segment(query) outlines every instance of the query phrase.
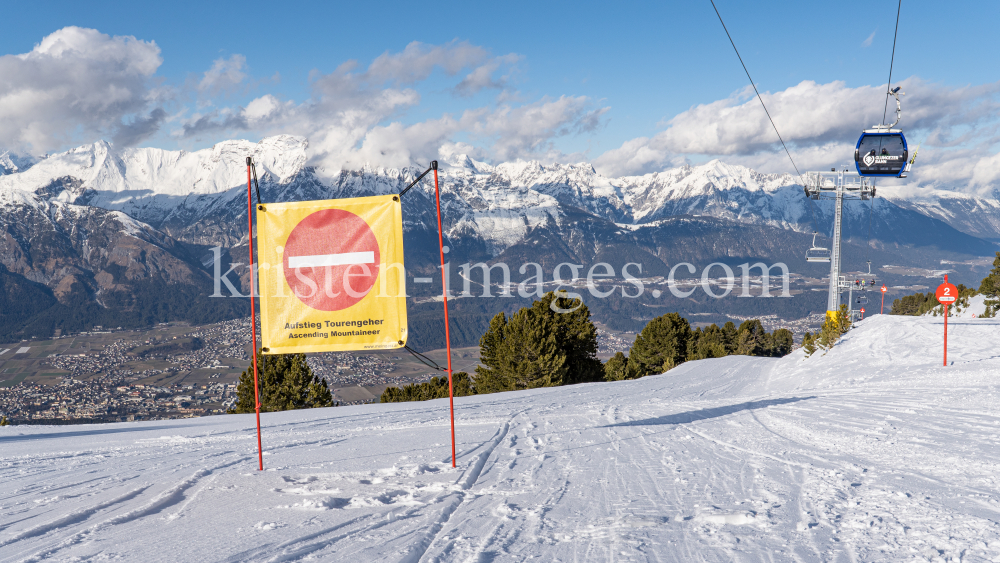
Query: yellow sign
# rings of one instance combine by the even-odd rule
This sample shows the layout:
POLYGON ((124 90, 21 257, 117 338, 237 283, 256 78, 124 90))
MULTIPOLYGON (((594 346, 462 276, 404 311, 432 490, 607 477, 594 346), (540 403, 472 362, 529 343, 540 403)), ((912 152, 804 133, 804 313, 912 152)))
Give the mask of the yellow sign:
POLYGON ((376 196, 350 199, 265 204, 257 206, 257 219, 262 346, 268 354, 390 349, 403 347, 407 339, 407 325, 401 205, 398 196, 376 196))

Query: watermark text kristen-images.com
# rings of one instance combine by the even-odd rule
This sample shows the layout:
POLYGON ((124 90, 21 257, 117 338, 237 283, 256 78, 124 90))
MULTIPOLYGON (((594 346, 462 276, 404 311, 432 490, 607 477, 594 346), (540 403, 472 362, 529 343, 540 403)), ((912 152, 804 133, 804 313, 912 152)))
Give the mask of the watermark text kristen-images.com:
MULTIPOLYGON (((561 291, 568 298, 582 298, 584 289, 594 298, 607 298, 618 292, 625 298, 638 298, 646 292, 646 284, 641 277, 643 270, 642 263, 626 263, 618 273, 610 263, 602 262, 589 266, 567 262, 558 264, 548 277, 540 264, 531 262, 520 265, 516 271, 526 278, 512 283, 510 267, 502 261, 491 265, 481 262, 460 264, 458 273, 463 281, 463 291, 454 297, 506 297, 541 298, 547 290, 561 291), (482 276, 482 282, 473 281, 472 275, 477 269, 482 276), (492 291, 495 282, 498 288, 496 295, 492 291)), ((729 265, 719 262, 710 263, 702 269, 700 277, 679 282, 675 279, 678 273, 696 274, 698 270, 694 264, 682 261, 671 268, 665 282, 668 291, 676 298, 688 298, 700 288, 708 297, 721 298, 729 296, 737 286, 735 271, 729 265)), ((386 276, 379 276, 380 285, 363 290, 353 286, 352 279, 371 277, 369 264, 351 264, 339 281, 331 275, 318 276, 325 281, 322 285, 311 280, 317 276, 303 277, 299 271, 294 272, 309 290, 299 297, 308 298, 323 290, 331 298, 342 291, 355 298, 377 289, 379 297, 397 297, 405 293, 403 264, 380 264, 381 272, 398 271, 400 283, 398 288, 387 287, 386 276)), ((740 271, 740 297, 791 297, 789 286, 790 273, 786 264, 779 262, 769 266, 762 262, 748 263, 737 266, 740 271), (750 295, 751 275, 755 270, 759 273, 761 292, 757 295, 750 295), (771 295, 771 281, 780 278, 781 292, 777 295, 771 295), (771 275, 776 268, 780 273, 776 277, 771 275)), ((249 297, 238 290, 228 276, 246 263, 231 263, 227 271, 222 272, 221 247, 211 248, 214 255, 214 291, 211 297, 249 297), (228 295, 223 292, 223 286, 229 291, 228 295)), ((415 277, 413 283, 433 283, 433 278, 415 277)), ((273 266, 263 263, 254 265, 255 270, 270 270, 273 266)), ((659 289, 651 289, 651 297, 658 298, 664 293, 659 289)), ((450 278, 451 262, 444 265, 445 278, 450 278)), ((452 290, 449 283, 449 297, 452 290)))

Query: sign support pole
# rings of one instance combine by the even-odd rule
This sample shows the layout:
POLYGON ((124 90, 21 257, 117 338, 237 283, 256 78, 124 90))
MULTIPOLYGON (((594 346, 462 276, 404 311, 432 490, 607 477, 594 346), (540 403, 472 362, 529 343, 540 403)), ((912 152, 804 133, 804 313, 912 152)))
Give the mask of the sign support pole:
POLYGON ((937 299, 943 308, 944 318, 944 336, 943 365, 947 368, 947 334, 949 310, 950 304, 955 302, 959 296, 959 291, 957 287, 947 281, 949 276, 945 275, 943 284, 938 287, 935 293, 937 299))
POLYGON ((262 448, 260 422, 260 412, 261 408, 259 395, 257 347, 255 328, 255 313, 254 270, 253 236, 252 227, 252 203, 251 180, 251 157, 247 157, 248 193, 248 242, 249 252, 250 282, 252 353, 252 357, 254 373, 254 388, 257 435, 258 448, 259 470, 263 472, 262 448))
MULTIPOLYGON (((943 366, 947 368, 947 343, 948 321, 949 303, 943 303, 944 317, 944 333, 943 366)), ((948 284, 948 277, 946 273, 944 276, 944 284, 948 284)))
POLYGON ((446 276, 443 239, 443 234, 437 161, 431 161, 431 167, 434 173, 435 191, 439 232, 439 246, 441 263, 445 328, 448 378, 449 386, 449 399, 452 452, 452 468, 456 467, 456 454, 453 386, 449 320, 448 309, 448 281, 446 276))
POLYGON ((944 308, 944 361, 943 365, 947 368, 947 332, 949 305, 945 303, 944 308))

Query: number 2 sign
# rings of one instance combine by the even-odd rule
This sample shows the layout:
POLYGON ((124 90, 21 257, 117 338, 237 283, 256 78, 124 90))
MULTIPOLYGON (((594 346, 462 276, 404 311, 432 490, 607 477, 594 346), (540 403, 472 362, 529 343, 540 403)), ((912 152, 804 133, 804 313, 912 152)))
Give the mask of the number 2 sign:
POLYGON ((936 297, 941 304, 949 305, 955 302, 958 296, 958 290, 956 286, 946 281, 938 287, 936 291, 936 297))
POLYGON ((936 296, 939 302, 943 305, 944 313, 944 366, 947 366, 947 329, 948 309, 949 305, 955 302, 958 296, 958 288, 954 285, 947 282, 947 274, 944 277, 944 283, 939 286, 936 291, 936 296))

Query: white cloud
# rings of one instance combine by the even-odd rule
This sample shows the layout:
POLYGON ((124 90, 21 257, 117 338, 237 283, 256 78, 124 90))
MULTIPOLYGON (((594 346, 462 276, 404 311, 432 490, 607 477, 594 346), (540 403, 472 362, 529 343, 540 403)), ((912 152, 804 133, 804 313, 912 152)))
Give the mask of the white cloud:
POLYGON ((112 37, 92 29, 66 27, 46 36, 30 53, 0 56, 0 146, 38 153, 58 148, 83 136, 118 135, 122 142, 137 143, 150 135, 150 125, 162 121, 162 115, 155 111, 144 118, 137 115, 147 110, 151 101, 164 94, 150 89, 149 80, 161 64, 160 50, 154 42, 141 41, 133 37, 112 37), (123 118, 132 116, 131 123, 122 123, 123 118))
POLYGON ((374 84, 389 82, 407 85, 416 83, 427 79, 435 68, 440 68, 449 75, 454 75, 466 68, 476 65, 489 57, 489 53, 483 48, 464 42, 453 41, 444 45, 429 45, 414 41, 407 45, 402 52, 393 54, 387 52, 375 59, 361 79, 374 84))
POLYGON ((557 155, 553 143, 554 138, 594 131, 602 125, 602 118, 609 108, 593 108, 589 98, 563 96, 555 100, 546 100, 514 107, 505 105, 493 110, 481 110, 467 113, 465 117, 467 129, 480 138, 492 140, 491 151, 493 158, 500 161, 540 154, 557 155))
POLYGON ((877 31, 877 28, 876 30, 872 32, 870 36, 865 40, 863 41, 861 45, 866 48, 871 46, 872 43, 877 31))
POLYGON ((244 71, 246 64, 245 56, 238 54, 234 54, 228 59, 218 59, 214 61, 212 67, 205 72, 197 87, 200 92, 216 95, 222 92, 228 92, 233 90, 237 87, 246 79, 247 75, 244 71))
POLYGON ((503 65, 512 66, 522 59, 518 54, 509 54, 501 57, 496 57, 476 68, 463 79, 455 88, 456 95, 465 96, 471 96, 487 88, 500 89, 505 87, 509 76, 505 75, 494 79, 494 75, 503 65))
POLYGON ((409 86, 426 79, 438 68, 450 75, 472 68, 455 89, 458 93, 471 94, 486 88, 502 88, 506 77, 493 78, 500 68, 513 66, 521 57, 514 55, 490 58, 484 49, 460 41, 436 47, 413 42, 400 53, 380 55, 367 69, 359 71, 357 61, 348 61, 329 74, 311 76, 311 99, 301 103, 282 101, 271 95, 260 96, 241 108, 226 108, 191 116, 175 134, 185 138, 215 137, 225 131, 254 131, 264 134, 291 133, 309 138, 310 163, 332 170, 368 165, 397 167, 423 163, 456 151, 456 135, 476 141, 482 148, 472 151, 480 159, 504 160, 521 157, 563 158, 552 142, 556 137, 591 132, 601 125, 607 108, 595 108, 586 97, 563 97, 516 105, 504 103, 497 107, 468 109, 457 116, 445 115, 405 126, 400 120, 407 111, 420 103, 420 94, 409 86))
MULTIPOLYGON (((653 136, 629 140, 594 160, 595 168, 608 175, 640 174, 662 169, 683 156, 721 157, 728 162, 741 163, 768 172, 794 172, 760 103, 748 88, 728 98, 693 107, 666 122, 666 129, 653 136)), ((967 162, 963 159, 990 156, 990 146, 997 142, 997 111, 1000 107, 1000 82, 976 86, 953 88, 927 83, 915 77, 898 83, 910 94, 903 98, 902 126, 912 146, 922 142, 920 181, 944 182, 947 176, 970 179, 977 160, 967 162), (943 148, 962 147, 961 153, 949 153, 943 148)), ((825 169, 852 161, 855 141, 862 130, 882 121, 885 96, 885 85, 849 88, 841 81, 825 84, 805 81, 780 92, 761 95, 800 170, 825 169)), ((890 100, 886 122, 894 121, 894 101, 890 100)), ((979 172, 977 178, 990 177, 984 172, 979 172)))

